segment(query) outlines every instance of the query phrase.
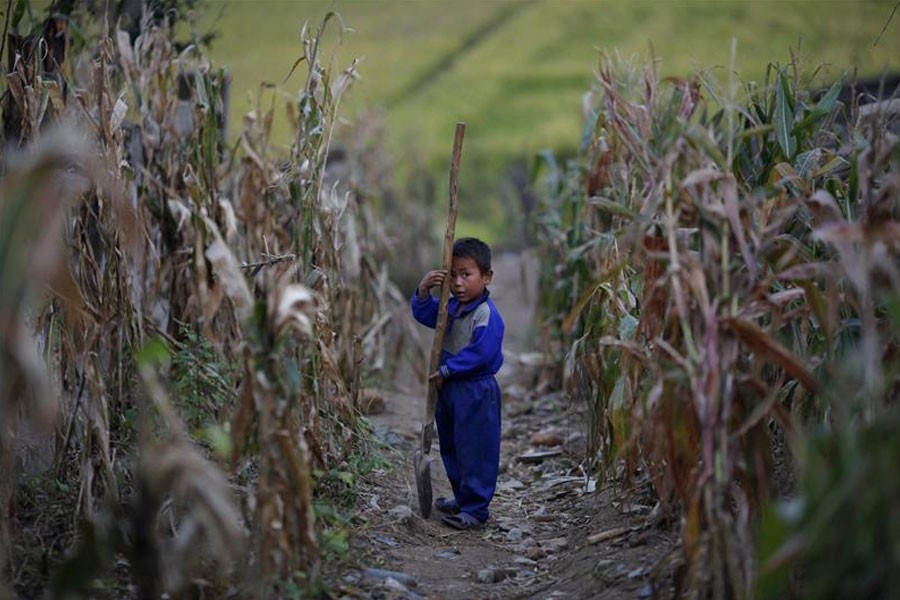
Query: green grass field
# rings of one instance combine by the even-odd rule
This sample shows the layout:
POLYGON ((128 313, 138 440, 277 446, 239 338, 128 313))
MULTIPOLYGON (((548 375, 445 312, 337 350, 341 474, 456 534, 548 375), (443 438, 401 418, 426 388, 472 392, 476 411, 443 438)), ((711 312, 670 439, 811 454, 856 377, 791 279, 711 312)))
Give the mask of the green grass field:
POLYGON ((900 14, 889 22, 896 0, 274 0, 209 0, 195 16, 199 32, 212 28, 220 32, 209 53, 216 65, 227 65, 232 73, 231 134, 237 134, 244 115, 261 101, 264 109, 276 102, 273 142, 285 146, 291 142, 283 107, 302 85, 303 68, 285 82, 292 66, 302 53, 298 35, 305 21, 315 28, 330 9, 340 14, 348 30, 341 34, 337 21, 331 21, 326 38, 327 55, 334 51, 335 67, 347 66, 354 57, 361 58, 360 77, 341 108, 348 121, 373 107, 383 110, 387 134, 385 143, 403 169, 417 161, 445 180, 455 121, 468 123, 462 169, 462 186, 491 196, 504 166, 514 159, 527 161, 540 148, 572 152, 580 139, 582 95, 592 86, 600 51, 646 60, 652 47, 663 75, 684 75, 699 67, 725 75, 733 38, 737 44, 735 68, 743 79, 762 79, 768 63, 787 63, 794 48, 808 76, 821 66, 816 79, 822 86, 846 70, 874 76, 885 70, 900 70, 900 14), (278 87, 262 89, 263 81, 278 87))
MULTIPOLYGON (((823 82, 855 67, 869 76, 885 69, 900 69, 900 17, 893 21, 876 46, 875 42, 896 1, 836 0, 777 1, 773 0, 616 0, 612 1, 496 0, 416 1, 407 0, 211 0, 203 24, 221 11, 221 19, 214 25, 222 33, 210 52, 216 63, 230 65, 234 78, 232 111, 235 123, 251 107, 260 81, 271 81, 291 96, 302 82, 283 79, 301 53, 297 36, 304 20, 316 25, 328 9, 337 11, 352 31, 344 33, 335 64, 346 65, 353 56, 361 58, 361 78, 344 105, 344 114, 351 118, 368 107, 385 106, 393 148, 410 148, 431 163, 443 164, 451 146, 453 125, 459 119, 468 122, 466 150, 469 159, 494 163, 513 155, 529 155, 540 148, 572 148, 580 136, 582 95, 590 88, 600 50, 647 57, 651 42, 664 74, 684 75, 696 66, 725 71, 732 37, 737 41, 736 69, 746 79, 762 78, 768 62, 788 62, 790 47, 797 49, 809 73, 824 64, 819 76, 823 82)), ((332 49, 338 44, 338 27, 332 27, 328 39, 332 49)), ((275 140, 285 144, 288 134, 279 132, 275 140)))
MULTIPOLYGON (((207 27, 218 14, 214 27, 222 33, 210 52, 217 64, 229 64, 233 75, 232 124, 255 105, 261 80, 276 83, 286 98, 292 98, 303 81, 284 79, 301 52, 297 37, 305 20, 316 26, 329 9, 338 12, 349 30, 340 36, 338 26, 330 26, 327 41, 340 67, 360 57, 360 78, 342 108, 348 120, 375 106, 384 109, 390 149, 400 164, 422 161, 443 183, 449 159, 454 123, 459 120, 468 123, 461 176, 463 189, 494 197, 503 167, 512 159, 527 160, 543 147, 570 153, 580 140, 582 95, 592 86, 600 51, 645 59, 653 48, 663 75, 684 75, 699 67, 725 75, 732 39, 737 40, 735 66, 742 79, 762 79, 769 63, 788 63, 792 47, 809 75, 821 66, 816 78, 823 85, 848 70, 870 75, 900 68, 900 16, 888 23, 896 0, 613 0, 609 1, 561 0, 330 0, 212 0, 201 22, 207 27)), ((277 112, 274 141, 288 144, 288 135, 277 112)), ((490 232, 466 218, 473 231, 491 238, 490 232)), ((503 210, 496 209, 489 220, 503 219, 503 210)), ((265 107, 273 99, 268 90, 265 107)))
MULTIPOLYGON (((642 59, 650 56, 651 46, 664 75, 684 75, 699 67, 725 75, 732 39, 736 40, 735 68, 744 79, 762 79, 768 63, 787 63, 793 47, 809 75, 821 66, 816 78, 823 85, 848 70, 870 75, 900 68, 900 17, 888 23, 896 0, 614 0, 610 1, 500 0, 413 1, 409 0, 211 0, 202 24, 219 14, 214 26, 222 33, 210 51, 216 63, 229 65, 233 72, 232 124, 255 105, 260 81, 276 82, 287 98, 293 97, 302 80, 283 80, 301 51, 297 36, 305 20, 316 26, 329 9, 339 13, 350 30, 338 36, 339 27, 329 27, 328 46, 335 51, 336 65, 344 66, 358 56, 361 76, 342 108, 349 120, 372 107, 384 108, 390 149, 400 165, 421 161, 444 182, 456 120, 466 121, 467 130, 461 178, 464 192, 489 196, 491 227, 464 213, 466 232, 489 236, 504 214, 495 201, 501 170, 511 159, 527 160, 543 147, 571 153, 580 139, 582 97, 592 84, 601 51, 642 59)), ((274 141, 283 144, 290 142, 284 127, 276 116, 274 141)))

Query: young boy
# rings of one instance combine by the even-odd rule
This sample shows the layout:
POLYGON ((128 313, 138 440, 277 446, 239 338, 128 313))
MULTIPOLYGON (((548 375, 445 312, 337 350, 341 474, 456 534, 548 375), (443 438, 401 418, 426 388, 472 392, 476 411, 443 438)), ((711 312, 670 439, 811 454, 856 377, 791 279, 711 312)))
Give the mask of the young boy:
MULTIPOLYGON (((454 243, 450 279, 451 298, 448 307, 448 322, 438 370, 428 377, 436 383, 439 391, 435 417, 442 460, 453 491, 454 498, 437 498, 434 507, 446 514, 441 521, 451 527, 464 530, 479 528, 489 517, 488 506, 494 494, 498 475, 501 425, 501 395, 495 376, 502 363, 503 321, 486 288, 492 279, 490 246, 475 238, 461 238, 454 243)), ((425 274, 411 300, 412 313, 416 320, 433 329, 436 325, 440 301, 429 294, 431 288, 442 283, 449 274, 444 270, 434 270, 425 274)))

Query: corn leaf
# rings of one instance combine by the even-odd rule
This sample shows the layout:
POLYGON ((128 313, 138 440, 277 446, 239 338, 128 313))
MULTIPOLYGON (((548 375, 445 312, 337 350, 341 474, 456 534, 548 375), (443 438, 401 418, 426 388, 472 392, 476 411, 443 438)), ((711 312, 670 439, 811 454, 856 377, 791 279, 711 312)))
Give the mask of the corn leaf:
POLYGON ((777 142, 787 160, 793 159, 796 152, 796 139, 793 134, 793 125, 794 114, 791 106, 789 85, 785 74, 781 72, 775 93, 776 97, 775 113, 773 117, 777 142))
POLYGON ((619 263, 611 268, 592 286, 585 291, 566 316, 563 321, 562 326, 563 331, 570 332, 573 330, 575 324, 583 311, 590 303, 595 293, 600 289, 603 284, 616 278, 623 267, 625 263, 619 263))
POLYGON ((832 85, 828 91, 799 123, 794 128, 794 133, 799 133, 804 130, 811 128, 814 124, 832 112, 839 96, 840 92, 843 87, 843 76, 832 85))
POLYGON ((730 318, 724 320, 735 332, 742 341, 754 352, 764 358, 781 366, 785 371, 796 379, 809 390, 815 393, 818 389, 818 385, 800 358, 774 339, 766 332, 750 321, 739 318, 730 318))
POLYGON ((637 213, 624 205, 607 198, 601 197, 591 197, 589 200, 589 204, 599 208, 608 213, 633 219, 638 217, 637 213))

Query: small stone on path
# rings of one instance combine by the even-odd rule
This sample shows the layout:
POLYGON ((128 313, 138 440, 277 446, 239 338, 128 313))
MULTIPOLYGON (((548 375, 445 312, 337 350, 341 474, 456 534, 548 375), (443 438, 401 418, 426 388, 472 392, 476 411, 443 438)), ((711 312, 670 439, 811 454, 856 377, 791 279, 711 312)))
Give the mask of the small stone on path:
POLYGON ((407 505, 398 505, 393 508, 389 511, 389 515, 393 518, 400 521, 404 522, 410 520, 413 516, 413 512, 411 508, 407 505))
POLYGON ((348 584, 355 584, 359 582, 360 578, 357 574, 353 573, 349 573, 343 577, 343 581, 348 584))
POLYGON ((520 554, 526 554, 529 550, 535 546, 536 542, 531 538, 525 538, 522 542, 511 547, 510 550, 515 553, 520 554))
POLYGON ((549 430, 543 430, 532 434, 529 439, 529 443, 534 446, 549 447, 560 446, 563 442, 562 436, 555 431, 551 429, 549 430))
POLYGON ((550 449, 552 450, 530 451, 520 455, 517 457, 517 461, 524 464, 538 464, 549 458, 560 456, 562 453, 562 449, 550 449))
POLYGON ((512 569, 490 568, 479 570, 476 577, 476 580, 481 583, 496 583, 504 580, 516 574, 516 570, 512 569))
POLYGON ((401 572, 387 570, 374 568, 367 568, 363 570, 363 575, 366 579, 376 581, 383 582, 390 578, 407 587, 416 587, 417 583, 416 579, 409 575, 401 572))
POLYGON ((375 541, 392 548, 395 548, 399 546, 398 542, 388 536, 376 535, 374 538, 375 541))
POLYGON ((568 540, 564 536, 559 538, 555 538, 548 540, 543 541, 542 544, 547 553, 552 554, 558 553, 560 550, 565 549, 568 545, 568 540))
POLYGON ((477 572, 476 580, 481 583, 494 583, 495 579, 494 571, 491 569, 484 569, 477 572))
POLYGON ((560 522, 565 523, 571 518, 568 512, 552 513, 546 513, 543 506, 539 511, 532 515, 532 519, 537 522, 560 522))
POLYGON ((395 431, 384 428, 376 428, 374 432, 375 437, 381 442, 394 448, 403 449, 410 445, 404 438, 395 431))
POLYGON ((388 577, 384 580, 383 585, 388 589, 397 592, 404 593, 408 591, 407 587, 392 577, 388 577))
POLYGON ((542 548, 535 546, 536 547, 529 548, 526 553, 526 557, 532 560, 536 561, 541 559, 546 556, 546 552, 542 548))
POLYGON ((627 577, 630 579, 636 579, 642 577, 645 573, 645 569, 641 567, 628 571, 627 577))
POLYGON ((497 487, 497 491, 501 492, 512 491, 520 490, 526 487, 524 483, 517 479, 508 479, 510 480, 501 481, 497 487))

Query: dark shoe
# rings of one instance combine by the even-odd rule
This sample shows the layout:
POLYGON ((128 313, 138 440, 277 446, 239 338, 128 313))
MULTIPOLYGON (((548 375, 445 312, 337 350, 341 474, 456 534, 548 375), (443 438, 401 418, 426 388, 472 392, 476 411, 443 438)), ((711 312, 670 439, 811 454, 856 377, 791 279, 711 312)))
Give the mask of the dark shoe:
POLYGON ((441 512, 451 515, 455 515, 459 513, 459 507, 455 499, 446 497, 438 497, 434 503, 434 507, 441 512))
POLYGON ((481 528, 483 524, 470 514, 464 512, 460 512, 455 515, 449 515, 442 517, 441 522, 446 525, 454 529, 465 531, 476 530, 481 528))

